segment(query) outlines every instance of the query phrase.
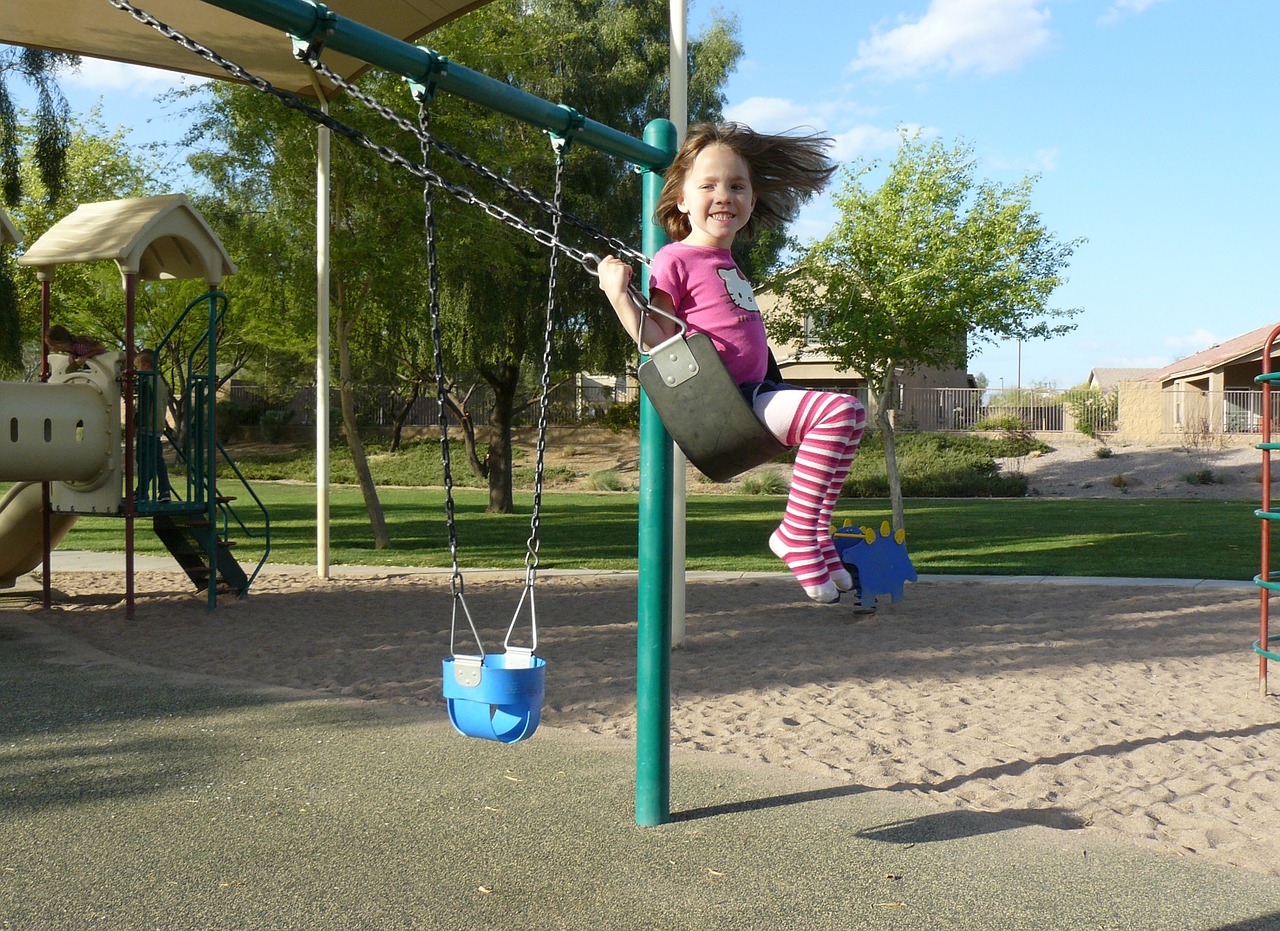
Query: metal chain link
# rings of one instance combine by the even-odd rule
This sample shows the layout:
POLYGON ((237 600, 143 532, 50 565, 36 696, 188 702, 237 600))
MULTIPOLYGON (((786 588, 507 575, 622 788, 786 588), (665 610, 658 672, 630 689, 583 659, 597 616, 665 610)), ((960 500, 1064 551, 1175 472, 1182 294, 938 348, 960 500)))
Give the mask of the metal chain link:
MULTIPOLYGON (((632 248, 603 229, 563 210, 560 201, 548 201, 534 192, 511 181, 437 137, 430 137, 429 142, 433 151, 439 151, 520 199, 526 201, 553 218, 552 240, 558 242, 558 224, 561 220, 608 245, 615 254, 647 265, 650 261, 643 253, 632 248)), ((429 131, 415 125, 397 112, 371 96, 320 61, 318 55, 319 49, 309 49, 305 61, 317 73, 377 114, 409 134, 418 136, 429 131)))
MULTIPOLYGON (((559 250, 553 248, 550 255, 542 374, 539 417, 537 428, 537 445, 535 465, 535 483, 530 535, 527 541, 526 568, 526 585, 532 588, 538 563, 540 516, 544 475, 546 441, 548 429, 554 324, 557 306, 557 274, 559 250)), ((563 187, 566 159, 567 139, 552 139, 556 157, 553 203, 557 210, 552 214, 553 236, 558 238, 563 187)))

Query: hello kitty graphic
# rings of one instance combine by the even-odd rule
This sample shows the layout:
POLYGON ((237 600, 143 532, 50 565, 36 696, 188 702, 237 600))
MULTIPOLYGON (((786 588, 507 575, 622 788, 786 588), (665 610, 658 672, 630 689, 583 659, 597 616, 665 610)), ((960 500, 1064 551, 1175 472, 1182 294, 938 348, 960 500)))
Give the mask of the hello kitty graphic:
POLYGON ((718 273, 725 284, 727 293, 734 304, 740 308, 758 314, 760 309, 756 303, 752 289, 749 283, 737 268, 718 268, 718 273))

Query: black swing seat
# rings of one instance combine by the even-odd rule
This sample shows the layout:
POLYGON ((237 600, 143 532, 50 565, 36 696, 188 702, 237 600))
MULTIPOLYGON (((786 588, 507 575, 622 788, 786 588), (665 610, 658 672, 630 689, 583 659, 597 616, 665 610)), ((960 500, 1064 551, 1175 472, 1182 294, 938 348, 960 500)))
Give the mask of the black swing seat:
POLYGON ((690 462, 711 480, 721 482, 772 460, 788 449, 759 420, 726 369, 710 338, 702 333, 687 335, 683 332, 649 350, 649 358, 638 367, 638 378, 655 410, 670 435, 690 462))

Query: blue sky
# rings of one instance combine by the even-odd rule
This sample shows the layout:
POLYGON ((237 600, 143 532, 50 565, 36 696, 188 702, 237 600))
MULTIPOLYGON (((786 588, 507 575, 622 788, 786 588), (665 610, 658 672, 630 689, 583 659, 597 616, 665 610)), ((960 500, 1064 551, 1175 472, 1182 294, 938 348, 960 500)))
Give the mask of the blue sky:
MULTIPOLYGON (((1274 273, 1280 266, 1280 199, 1275 152, 1280 149, 1274 42, 1280 31, 1280 5, 1270 0, 1012 0, 733 0, 746 55, 728 85, 728 116, 767 132, 806 127, 834 136, 838 159, 893 159, 899 125, 915 128, 928 137, 972 144, 980 176, 1003 184, 1038 174, 1033 202, 1047 227, 1063 240, 1084 238, 1051 305, 1083 308, 1075 333, 1049 342, 1012 343, 981 349, 970 362, 970 372, 985 374, 992 386, 1046 384, 1067 387, 1083 382, 1093 367, 1157 367, 1280 318, 1274 273)), ((86 60, 81 75, 64 83, 73 107, 83 112, 102 98, 106 125, 132 127, 134 143, 175 140, 182 122, 151 103, 173 76, 86 60)), ((821 198, 805 210, 795 231, 802 239, 823 235, 833 219, 829 201, 821 198)), ((718 9, 714 2, 691 0, 691 33, 718 9)))

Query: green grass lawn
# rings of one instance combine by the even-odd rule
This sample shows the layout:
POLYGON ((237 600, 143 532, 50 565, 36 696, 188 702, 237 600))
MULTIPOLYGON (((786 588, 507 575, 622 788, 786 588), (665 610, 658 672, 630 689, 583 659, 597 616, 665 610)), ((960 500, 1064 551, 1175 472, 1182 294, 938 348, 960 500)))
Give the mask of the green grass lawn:
MULTIPOLYGON (((1258 572, 1260 528, 1253 501, 1153 499, 915 498, 906 502, 907 548, 918 571, 929 574, 1024 575, 1250 579, 1258 572)), ((379 491, 394 545, 388 550, 373 550, 367 515, 358 489, 344 486, 331 491, 331 561, 336 564, 448 566, 449 560, 442 489, 383 488, 379 491)), ((633 493, 545 493, 540 562, 541 568, 635 569, 638 496, 633 493)), ((687 562, 691 570, 779 571, 782 565, 768 552, 765 541, 782 516, 783 498, 696 494, 688 499, 687 562)), ((532 496, 517 492, 515 515, 485 514, 486 492, 459 488, 456 493, 461 560, 464 567, 522 567, 532 496)), ((270 511, 273 537, 271 563, 315 564, 315 506, 312 486, 269 483, 254 483, 270 511)), ((63 542, 63 548, 114 551, 122 550, 123 524, 119 519, 83 518, 63 542)), ((843 500, 836 519, 877 526, 891 513, 886 499, 851 498, 843 500)), ((139 522, 138 552, 162 554, 162 545, 139 522)), ((247 561, 254 546, 245 540, 237 553, 247 561)))

